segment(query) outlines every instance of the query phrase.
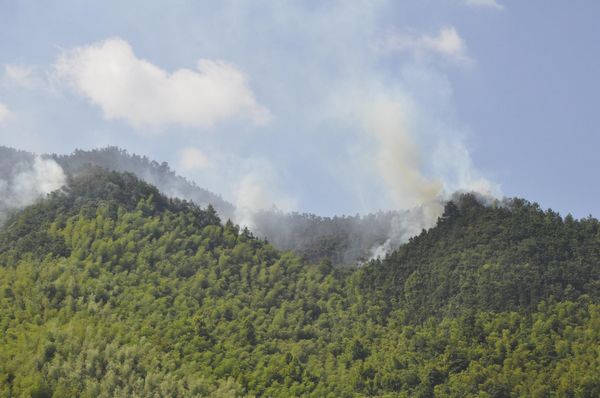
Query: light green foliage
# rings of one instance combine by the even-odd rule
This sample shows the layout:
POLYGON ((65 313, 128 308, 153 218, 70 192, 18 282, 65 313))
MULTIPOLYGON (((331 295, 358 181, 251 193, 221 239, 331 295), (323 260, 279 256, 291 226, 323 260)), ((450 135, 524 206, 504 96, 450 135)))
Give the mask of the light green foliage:
POLYGON ((0 234, 0 397, 286 397, 293 396, 338 397, 376 396, 383 397, 600 397, 600 306, 593 286, 598 286, 598 223, 592 220, 566 225, 554 218, 538 226, 545 213, 526 207, 532 217, 512 233, 492 239, 488 228, 513 228, 511 223, 494 219, 496 213, 522 210, 469 208, 464 202, 454 221, 446 219, 387 259, 357 270, 335 269, 326 264, 308 264, 291 252, 280 252, 229 222, 222 224, 212 211, 168 199, 131 177, 97 171, 90 176, 71 182, 71 191, 53 197, 13 217, 0 234), (535 230, 516 239, 522 228, 535 230), (566 252, 560 259, 550 248, 566 252), (542 234, 537 228, 549 228, 549 234, 542 234), (515 286, 519 277, 527 282, 515 286))

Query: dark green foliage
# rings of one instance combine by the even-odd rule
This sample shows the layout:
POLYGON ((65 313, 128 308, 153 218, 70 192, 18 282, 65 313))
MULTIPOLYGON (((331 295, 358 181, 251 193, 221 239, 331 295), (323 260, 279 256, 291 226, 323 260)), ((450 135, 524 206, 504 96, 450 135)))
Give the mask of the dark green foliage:
POLYGON ((598 222, 592 219, 576 221, 543 211, 523 201, 512 201, 508 207, 488 208, 466 195, 451 206, 436 227, 411 241, 387 259, 356 269, 336 269, 327 261, 314 265, 289 252, 282 252, 229 222, 222 224, 213 209, 201 209, 190 203, 170 200, 132 176, 94 169, 69 181, 68 188, 13 216, 0 234, 0 397, 122 397, 139 396, 189 397, 298 396, 327 397, 595 397, 600 395, 600 306, 598 302, 598 222))
POLYGON ((28 207, 22 212, 14 215, 6 221, 4 230, 0 237, 0 252, 10 252, 18 257, 28 252, 40 258, 46 255, 68 256, 69 248, 65 246, 61 236, 49 236, 47 229, 53 222, 60 227, 69 217, 78 213, 92 217, 96 215, 98 206, 104 206, 110 218, 116 220, 119 211, 128 211, 139 210, 146 216, 156 215, 168 210, 174 212, 185 212, 193 218, 198 227, 219 222, 219 219, 210 205, 207 211, 202 211, 194 204, 176 199, 167 198, 154 187, 137 179, 134 175, 127 173, 108 172, 102 168, 89 167, 76 177, 70 177, 67 186, 51 194, 48 199, 35 206, 28 207))
POLYGON ((551 210, 545 211, 520 199, 509 201, 500 207, 483 206, 473 195, 462 195, 456 203, 450 201, 436 227, 424 232, 383 260, 373 262, 361 270, 361 285, 365 292, 372 292, 393 307, 398 304, 407 309, 412 319, 421 320, 433 315, 458 315, 465 309, 500 311, 534 311, 541 300, 553 302, 576 298, 585 293, 597 301, 600 297, 600 223, 593 218, 574 221, 571 216, 564 220, 551 210))

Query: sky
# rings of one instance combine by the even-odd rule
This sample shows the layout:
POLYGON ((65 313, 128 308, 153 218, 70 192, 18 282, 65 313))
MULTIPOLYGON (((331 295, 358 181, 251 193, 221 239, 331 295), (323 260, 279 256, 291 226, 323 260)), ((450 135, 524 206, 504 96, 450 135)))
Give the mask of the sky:
POLYGON ((71 153, 75 148, 89 149, 112 145, 168 163, 181 174, 240 206, 316 213, 322 215, 366 213, 380 209, 411 208, 462 189, 499 197, 522 197, 564 214, 600 216, 599 156, 600 140, 598 103, 600 62, 599 29, 600 3, 591 0, 575 2, 544 0, 268 1, 57 1, 0 0, 0 144, 41 153, 71 153))

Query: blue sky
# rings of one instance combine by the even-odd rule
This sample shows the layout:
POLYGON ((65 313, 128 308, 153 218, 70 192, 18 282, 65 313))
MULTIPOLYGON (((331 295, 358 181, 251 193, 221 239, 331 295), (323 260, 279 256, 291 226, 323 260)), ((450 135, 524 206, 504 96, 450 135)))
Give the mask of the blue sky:
POLYGON ((167 162, 181 174, 243 206, 308 211, 326 215, 415 206, 459 189, 524 198, 575 216, 600 215, 600 190, 596 175, 600 169, 598 104, 600 60, 599 29, 595 19, 600 9, 598 2, 458 0, 375 1, 55 1, 51 2, 0 0, 0 144, 41 152, 69 153, 75 149, 114 145, 167 162))

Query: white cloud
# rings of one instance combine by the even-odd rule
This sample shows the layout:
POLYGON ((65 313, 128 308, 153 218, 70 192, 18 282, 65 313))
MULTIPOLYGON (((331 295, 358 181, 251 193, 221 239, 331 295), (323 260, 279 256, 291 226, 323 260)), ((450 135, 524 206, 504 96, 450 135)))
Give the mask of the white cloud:
POLYGON ((168 124, 176 124, 195 127, 210 127, 219 122, 238 117, 245 117, 257 124, 267 123, 271 116, 267 109, 258 104, 243 72, 233 65, 219 60, 200 59, 197 64, 197 70, 180 69, 170 73, 147 61, 136 56, 127 42, 117 37, 86 46, 73 49, 62 54, 56 62, 55 67, 58 77, 69 82, 74 89, 94 104, 100 106, 106 119, 124 119, 136 128, 148 127, 158 128, 168 124))
POLYGON ((494 8, 500 10, 504 8, 501 4, 499 4, 497 0, 465 0, 465 3, 470 6, 485 7, 494 8))
POLYGON ((187 147, 180 151, 179 167, 182 171, 186 172, 203 170, 211 166, 211 162, 207 155, 197 148, 193 147, 187 147))
POLYGON ((9 64, 5 64, 4 69, 3 80, 12 84, 22 87, 30 89, 35 87, 38 83, 37 79, 33 76, 33 67, 20 65, 9 64))
POLYGON ((8 108, 5 104, 0 103, 0 125, 4 123, 8 118, 11 113, 8 108))
POLYGON ((428 54, 434 54, 452 62, 465 65, 470 65, 473 61, 468 54, 467 46, 454 27, 443 27, 438 34, 434 36, 428 35, 417 36, 413 34, 397 34, 389 37, 385 46, 389 50, 405 51, 413 53, 417 57, 421 57, 428 54))

